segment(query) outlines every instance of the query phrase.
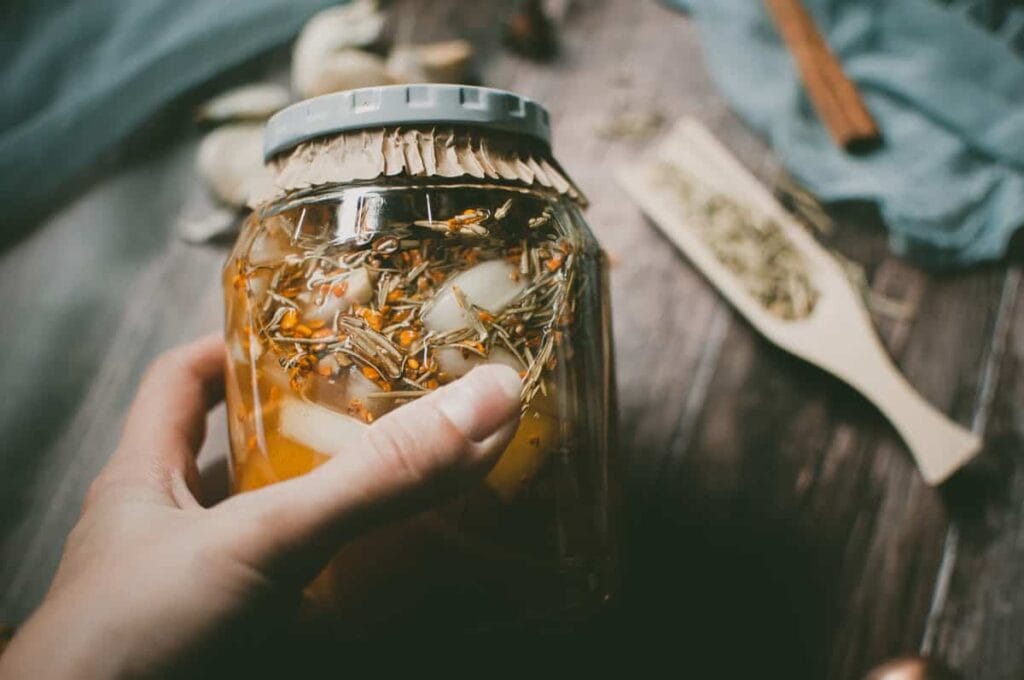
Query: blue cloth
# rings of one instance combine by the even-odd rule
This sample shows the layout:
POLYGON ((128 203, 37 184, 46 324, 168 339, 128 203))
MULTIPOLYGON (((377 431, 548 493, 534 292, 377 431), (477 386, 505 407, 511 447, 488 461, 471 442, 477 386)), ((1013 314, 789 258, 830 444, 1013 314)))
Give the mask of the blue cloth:
POLYGON ((161 107, 194 86, 293 37, 312 13, 338 0, 8 0, 0 10, 0 192, 8 227, 23 211, 47 202, 61 186, 80 174, 104 152, 158 112, 161 107))
POLYGON ((789 171, 823 200, 867 199, 877 203, 890 231, 893 249, 932 268, 962 266, 1003 256, 1013 231, 1024 223, 1024 58, 1024 8, 1017 0, 960 2, 945 0, 804 0, 827 40, 862 93, 886 140, 883 148, 862 156, 849 155, 836 147, 817 117, 799 81, 795 66, 760 0, 665 0, 689 11, 695 21, 712 75, 733 108, 753 127, 765 134, 789 171))

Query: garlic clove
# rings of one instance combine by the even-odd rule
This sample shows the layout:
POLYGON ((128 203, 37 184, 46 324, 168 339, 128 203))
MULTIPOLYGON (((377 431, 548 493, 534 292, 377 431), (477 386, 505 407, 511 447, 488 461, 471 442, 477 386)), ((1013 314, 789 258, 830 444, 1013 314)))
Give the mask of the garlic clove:
POLYGON ((422 68, 430 82, 447 83, 457 83, 464 82, 470 61, 473 55, 472 45, 466 40, 459 39, 427 44, 419 47, 419 51, 422 68))
POLYGON ((337 455, 360 441, 368 426, 356 419, 317 405, 305 402, 295 397, 286 397, 281 400, 279 415, 279 430, 280 434, 317 452, 329 455, 337 455))
POLYGON ((248 353, 245 349, 243 340, 240 334, 236 333, 231 336, 227 343, 227 347, 229 356, 232 361, 246 366, 250 363, 248 353))
POLYGON ((375 0, 356 0, 346 4, 328 8, 319 12, 309 19, 302 29, 295 43, 294 52, 296 57, 309 55, 318 56, 334 51, 350 48, 365 48, 377 42, 381 36, 385 23, 385 17, 379 10, 375 0))
POLYGON ((218 206, 204 216, 181 218, 178 223, 178 235, 184 242, 198 244, 207 243, 223 236, 237 232, 241 221, 238 209, 218 206))
POLYGON ((402 45, 394 48, 390 53, 386 62, 386 71, 392 79, 399 82, 414 83, 425 83, 430 81, 423 66, 419 48, 411 45, 402 45))
POLYGON ((253 239, 246 254, 247 259, 250 265, 257 266, 271 265, 279 263, 293 250, 290 240, 281 230, 264 227, 253 239))
POLYGON ((364 376, 357 368, 353 367, 349 372, 347 390, 347 407, 355 407, 354 402, 358 402, 375 418, 382 416, 393 406, 393 400, 387 399, 370 398, 369 394, 381 392, 381 388, 378 384, 364 376))
POLYGON ((263 132, 261 124, 233 124, 220 127, 207 134, 200 143, 197 156, 197 169, 199 174, 207 183, 217 197, 227 205, 241 207, 246 205, 250 196, 265 190, 266 186, 272 182, 271 172, 263 163, 263 132))
POLYGON ((309 20, 299 35, 293 51, 292 70, 292 88, 305 97, 309 97, 349 88, 384 84, 390 82, 385 73, 383 59, 354 48, 362 48, 377 42, 383 30, 385 18, 378 10, 376 2, 361 0, 322 11, 309 20))
POLYGON ((215 123, 244 120, 255 121, 265 120, 275 113, 289 104, 291 97, 287 88, 275 83, 254 83, 229 90, 213 98, 200 107, 196 115, 200 121, 215 123))
POLYGON ((346 49, 329 53, 303 64, 296 64, 293 77, 293 86, 303 97, 307 98, 344 90, 391 84, 395 82, 388 73, 383 58, 357 49, 346 49))
POLYGON ((426 329, 439 333, 443 333, 470 326, 470 306, 474 305, 494 315, 498 314, 526 288, 526 283, 513 265, 503 260, 491 260, 476 265, 454 276, 439 290, 430 307, 422 316, 426 329), (465 306, 460 304, 460 294, 465 306))
POLYGON ((367 268, 359 268, 350 275, 345 281, 347 285, 347 289, 344 296, 348 298, 355 304, 366 304, 372 299, 374 292, 373 285, 367 268))
POLYGON ((375 382, 367 378, 354 366, 330 376, 324 376, 317 373, 310 374, 308 390, 303 391, 311 400, 343 413, 350 412, 362 413, 364 408, 374 419, 384 415, 393 406, 393 400, 388 399, 370 398, 369 394, 382 392, 382 388, 375 382))
POLYGON ((254 363, 257 376, 259 380, 260 401, 270 402, 277 396, 294 392, 290 382, 290 376, 288 371, 280 365, 277 354, 271 351, 266 352, 255 358, 254 363))
POLYGON ((511 502, 542 468, 550 455, 557 447, 559 442, 559 432, 558 421, 551 416, 535 413, 524 416, 514 437, 495 465, 485 478, 485 483, 506 503, 511 502))
POLYGON ((475 367, 486 364, 499 364, 509 366, 517 371, 521 371, 525 368, 516 357, 509 351, 499 347, 494 348, 487 357, 482 357, 468 350, 450 346, 440 348, 435 351, 435 355, 440 371, 455 379, 462 377, 475 367))
POLYGON ((389 55, 386 66, 389 74, 394 80, 413 83, 422 82, 447 83, 458 83, 465 82, 467 70, 473 54, 472 44, 465 40, 452 40, 422 45, 401 45, 394 48, 389 55))
POLYGON ((326 322, 332 322, 336 313, 348 311, 353 305, 366 304, 373 298, 373 288, 368 271, 364 268, 359 268, 343 280, 344 292, 339 296, 334 294, 333 290, 326 293, 318 305, 316 297, 312 292, 304 292, 298 296, 297 301, 304 306, 302 315, 304 320, 308 321, 313 320, 326 322))

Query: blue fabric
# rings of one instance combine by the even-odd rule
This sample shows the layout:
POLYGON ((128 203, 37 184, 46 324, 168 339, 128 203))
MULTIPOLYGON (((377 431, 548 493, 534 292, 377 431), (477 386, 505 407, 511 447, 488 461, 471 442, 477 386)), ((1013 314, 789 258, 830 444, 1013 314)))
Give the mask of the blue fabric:
POLYGON ((735 111, 766 136, 790 172, 823 200, 867 199, 877 203, 889 229, 894 250, 933 268, 962 266, 1003 256, 1013 231, 1024 223, 1024 16, 1024 7, 1016 0, 965 3, 935 0, 804 0, 850 77, 856 82, 885 137, 885 147, 864 156, 851 156, 836 147, 813 111, 793 64, 760 0, 665 0, 689 11, 695 21, 712 75, 735 111))
POLYGON ((57 189, 83 171, 105 151, 158 112, 161 107, 190 88, 255 55, 290 40, 312 13, 338 0, 8 0, 0 12, 0 198, 9 217, 47 201, 57 189))

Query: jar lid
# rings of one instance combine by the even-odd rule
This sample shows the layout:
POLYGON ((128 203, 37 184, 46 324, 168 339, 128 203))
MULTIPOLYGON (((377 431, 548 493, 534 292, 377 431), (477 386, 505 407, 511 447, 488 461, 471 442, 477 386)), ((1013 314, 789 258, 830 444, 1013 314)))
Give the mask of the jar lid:
POLYGON ((362 88, 324 95, 293 104, 274 115, 266 124, 264 136, 264 157, 268 160, 280 153, 311 139, 350 130, 408 125, 443 124, 479 127, 529 136, 550 146, 550 124, 548 111, 529 98, 493 88, 442 84, 417 84, 362 88))

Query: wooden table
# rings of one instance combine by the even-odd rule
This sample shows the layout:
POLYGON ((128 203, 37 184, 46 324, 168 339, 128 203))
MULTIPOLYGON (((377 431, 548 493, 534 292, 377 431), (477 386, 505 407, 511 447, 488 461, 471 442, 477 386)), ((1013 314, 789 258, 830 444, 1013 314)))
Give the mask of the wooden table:
MULTIPOLYGON (((756 172, 770 181, 776 167, 770 153, 726 108, 706 72, 692 23, 652 1, 600 0, 585 1, 564 27, 562 58, 550 65, 535 65, 511 56, 499 46, 497 24, 502 2, 399 3, 417 16, 417 40, 465 35, 477 44, 483 82, 534 96, 552 109, 557 156, 593 200, 588 218, 615 261, 612 276, 626 490, 626 529, 623 603, 586 649, 619 653, 639 664, 664 660, 694 677, 761 677, 856 678, 885 657, 925 650, 973 678, 1016 678, 1024 675, 1024 375, 1024 307, 1019 266, 996 266, 945 276, 927 274, 888 253, 885 232, 870 209, 849 207, 835 213, 840 226, 831 244, 866 268, 872 289, 904 303, 904 318, 875 318, 883 339, 909 380, 939 408, 986 437, 986 452, 975 467, 940 490, 924 486, 898 437, 873 408, 842 384, 771 347, 753 332, 645 220, 613 181, 613 167, 639 150, 638 142, 604 140, 594 133, 616 110, 657 111, 669 119, 688 113, 700 117, 756 172)), ((58 208, 36 231, 0 255, 3 339, 0 480, 0 619, 17 623, 39 601, 58 559, 63 537, 75 520, 84 490, 116 442, 119 421, 144 366, 158 351, 220 325, 218 274, 225 248, 188 246, 174 238, 174 222, 202 191, 191 173, 196 137, 181 104, 171 120, 141 133, 72 201, 58 208)), ((227 446, 220 413, 202 458, 215 471, 227 446)))

